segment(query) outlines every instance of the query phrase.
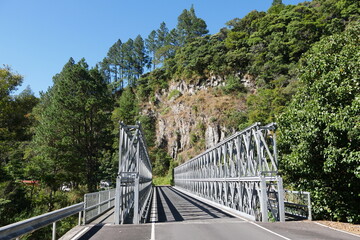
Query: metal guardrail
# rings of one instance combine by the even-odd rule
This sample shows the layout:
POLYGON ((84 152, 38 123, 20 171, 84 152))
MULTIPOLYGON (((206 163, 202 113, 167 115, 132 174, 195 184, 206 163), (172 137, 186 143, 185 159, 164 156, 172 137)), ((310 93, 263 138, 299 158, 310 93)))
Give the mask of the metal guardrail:
POLYGON ((25 220, 5 226, 0 228, 0 240, 8 240, 16 238, 18 239, 21 236, 39 229, 51 224, 53 225, 52 232, 52 240, 56 240, 56 222, 63 219, 71 216, 75 214, 79 213, 79 226, 81 223, 81 213, 84 209, 84 204, 83 202, 68 207, 57 210, 25 220))
POLYGON ((52 240, 56 240, 56 222, 73 215, 79 213, 79 219, 78 223, 80 226, 82 219, 84 224, 90 223, 89 222, 99 216, 113 207, 115 202, 115 189, 110 189, 108 190, 85 194, 84 197, 84 202, 79 203, 68 207, 57 210, 41 215, 15 223, 2 227, 0 227, 0 239, 2 240, 19 239, 19 237, 25 234, 30 233, 53 223, 52 236, 52 240), (82 218, 82 211, 83 213, 83 219, 82 218))
POLYGON ((238 132, 208 150, 185 163, 175 168, 174 173, 175 186, 190 192, 236 211, 240 214, 250 219, 268 222, 270 217, 278 221, 285 221, 282 178, 277 175, 278 166, 275 131, 276 125, 273 123, 262 127, 260 123, 256 123, 240 132, 238 132))
POLYGON ((310 194, 309 192, 284 190, 285 194, 284 195, 285 201, 284 199, 285 209, 285 214, 292 217, 304 218, 305 219, 312 220, 312 214, 311 201, 310 194))
POLYGON ((115 224, 124 224, 127 218, 132 218, 132 223, 137 224, 145 220, 149 211, 149 204, 152 191, 152 168, 141 126, 139 122, 135 125, 127 125, 120 123, 119 156, 119 166, 116 186, 115 203, 115 224))
POLYGON ((114 207, 115 201, 115 189, 110 189, 102 191, 98 192, 90 193, 84 195, 84 224, 88 223, 105 212, 114 207))

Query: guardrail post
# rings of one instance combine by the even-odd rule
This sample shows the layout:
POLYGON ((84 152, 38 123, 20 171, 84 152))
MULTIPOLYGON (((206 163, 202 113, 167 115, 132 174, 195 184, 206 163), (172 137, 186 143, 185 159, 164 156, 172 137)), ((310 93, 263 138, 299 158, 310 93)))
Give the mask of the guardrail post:
POLYGON ((99 192, 98 195, 98 215, 102 214, 101 213, 101 204, 100 206, 101 200, 101 192, 99 192))
POLYGON ((53 222, 52 226, 53 224, 52 229, 52 240, 56 240, 56 222, 53 222))
POLYGON ((115 224, 120 224, 120 207, 122 199, 121 198, 121 181, 120 176, 118 176, 116 182, 115 202, 115 207, 114 216, 115 224))
POLYGON ((110 201, 111 197, 111 192, 109 189, 108 194, 108 210, 111 206, 111 199, 110 201))
POLYGON ((83 225, 85 225, 87 220, 86 218, 86 214, 87 202, 87 196, 85 193, 84 198, 84 203, 83 218, 83 225))
POLYGON ((311 204, 310 191, 307 195, 309 196, 307 196, 308 204, 308 220, 312 221, 312 211, 311 204))
POLYGON ((82 211, 80 211, 79 213, 78 222, 79 227, 81 225, 82 217, 82 211))
POLYGON ((267 196, 266 183, 266 179, 264 177, 260 177, 260 204, 262 216, 262 222, 268 222, 268 217, 267 200, 267 196))
POLYGON ((278 193, 278 211, 279 217, 280 222, 285 222, 285 214, 284 197, 283 182, 281 177, 277 177, 278 193))

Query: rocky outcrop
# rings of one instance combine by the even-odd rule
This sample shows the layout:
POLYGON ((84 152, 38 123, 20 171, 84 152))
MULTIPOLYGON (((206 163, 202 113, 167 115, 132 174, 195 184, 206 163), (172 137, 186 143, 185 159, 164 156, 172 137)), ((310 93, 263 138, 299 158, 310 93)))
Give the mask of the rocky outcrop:
POLYGON ((188 82, 184 80, 174 81, 169 84, 169 88, 156 93, 152 102, 143 107, 143 114, 154 114, 156 119, 156 146, 166 148, 171 157, 185 161, 211 147, 215 145, 235 130, 227 125, 227 115, 232 111, 240 111, 244 110, 244 104, 241 99, 238 99, 231 96, 222 94, 218 87, 225 84, 224 78, 216 77, 210 77, 209 79, 201 80, 194 82, 188 82))
POLYGON ((193 95, 197 92, 201 90, 208 90, 212 88, 225 85, 225 82, 223 78, 213 76, 209 78, 204 80, 197 80, 196 83, 188 83, 184 80, 173 81, 170 85, 169 88, 169 92, 176 90, 180 92, 184 95, 184 94, 193 95))

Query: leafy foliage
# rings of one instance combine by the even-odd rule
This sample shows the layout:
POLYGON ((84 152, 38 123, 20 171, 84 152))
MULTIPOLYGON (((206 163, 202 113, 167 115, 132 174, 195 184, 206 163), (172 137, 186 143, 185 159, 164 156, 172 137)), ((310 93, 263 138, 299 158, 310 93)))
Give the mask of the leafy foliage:
POLYGON ((360 222, 359 214, 360 210, 358 203, 360 199, 359 191, 360 185, 360 95, 360 40, 359 36, 360 24, 356 22, 348 27, 345 32, 325 38, 315 45, 302 61, 301 87, 284 114, 280 117, 279 126, 281 131, 282 167, 287 178, 296 185, 313 193, 314 209, 317 217, 326 217, 343 221, 360 222))
POLYGON ((128 87, 123 91, 117 103, 119 107, 115 108, 114 112, 112 117, 115 124, 116 124, 121 121, 122 122, 126 124, 134 124, 135 120, 138 115, 139 110, 138 107, 138 102, 136 101, 136 97, 131 88, 128 87))
POLYGON ((200 37, 208 33, 207 26, 204 20, 196 16, 194 7, 192 5, 190 9, 191 10, 184 9, 182 13, 182 14, 179 15, 178 20, 177 29, 179 33, 180 45, 182 45, 189 42, 197 37, 200 37))
POLYGON ((26 89, 16 97, 11 94, 22 82, 22 76, 13 72, 9 67, 0 68, 0 226, 11 223, 30 208, 30 202, 26 196, 26 192, 23 186, 14 180, 24 179, 24 162, 23 157, 25 149, 32 136, 30 128, 33 123, 33 119, 31 113, 32 109, 38 101, 29 88, 26 89))

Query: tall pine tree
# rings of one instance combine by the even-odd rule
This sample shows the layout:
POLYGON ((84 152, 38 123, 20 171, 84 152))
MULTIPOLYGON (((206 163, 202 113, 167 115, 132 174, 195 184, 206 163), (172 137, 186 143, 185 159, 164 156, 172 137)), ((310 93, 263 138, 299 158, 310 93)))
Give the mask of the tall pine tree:
POLYGON ((32 173, 37 175, 53 192, 57 190, 63 182, 70 182, 75 185, 80 184, 87 184, 88 191, 95 191, 98 182, 99 166, 99 160, 101 151, 110 147, 111 143, 110 128, 111 123, 110 114, 112 107, 112 100, 105 81, 102 77, 98 69, 89 69, 84 59, 76 63, 71 58, 61 72, 54 77, 54 85, 48 92, 42 95, 40 103, 34 112, 38 123, 35 129, 35 135, 33 141, 32 173))
POLYGON ((182 13, 178 18, 178 21, 177 28, 179 32, 179 40, 182 46, 186 43, 197 37, 203 36, 208 33, 207 26, 204 20, 196 16, 194 7, 192 5, 190 9, 191 10, 184 9, 182 13))
POLYGON ((149 58, 146 52, 145 43, 143 39, 139 34, 135 39, 134 42, 134 71, 135 79, 137 79, 143 74, 144 70, 144 69, 147 65, 149 61, 149 58))
POLYGON ((154 29, 149 35, 148 37, 145 41, 145 45, 151 57, 149 60, 152 64, 153 71, 155 68, 155 60, 154 62, 155 57, 155 53, 157 49, 157 33, 154 29))

